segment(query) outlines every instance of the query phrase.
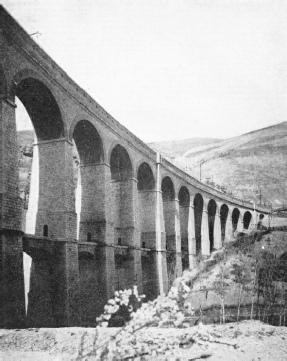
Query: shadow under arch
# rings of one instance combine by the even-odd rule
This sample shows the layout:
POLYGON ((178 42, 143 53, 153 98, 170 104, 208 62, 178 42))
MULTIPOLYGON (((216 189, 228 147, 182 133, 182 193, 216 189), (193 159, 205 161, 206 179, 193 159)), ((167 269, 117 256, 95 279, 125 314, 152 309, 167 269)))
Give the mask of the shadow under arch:
POLYGON ((89 120, 83 119, 77 122, 74 127, 71 136, 76 147, 73 151, 74 163, 74 168, 78 167, 77 172, 74 171, 74 178, 77 185, 75 193, 76 208, 77 216, 77 238, 83 241, 103 240, 101 237, 103 233, 103 227, 105 219, 105 191, 105 182, 103 165, 104 155, 103 142, 95 126, 89 120), (76 161, 79 157, 79 163, 76 161))
POLYGON ((138 182, 137 186, 139 191, 146 190, 154 190, 155 188, 155 179, 151 168, 149 164, 145 162, 141 163, 138 169, 137 176, 138 182))
POLYGON ((225 204, 223 204, 220 209, 220 213, 221 227, 221 237, 222 243, 224 242, 225 238, 226 228, 226 224, 229 211, 229 209, 227 205, 225 204))
POLYGON ((208 203, 207 209, 208 213, 208 220, 209 238, 210 248, 210 252, 212 252, 214 248, 214 229, 215 217, 216 213, 217 205, 214 199, 211 199, 208 203))
POLYGON ((236 231, 238 224, 240 213, 239 209, 238 208, 234 208, 232 212, 232 218, 231 216, 232 222, 233 233, 235 231, 236 231))
POLYGON ((140 259, 135 265, 135 255, 133 250, 129 250, 129 257, 123 256, 116 251, 122 246, 129 247, 140 247, 140 234, 138 224, 136 223, 134 215, 137 210, 137 205, 135 201, 136 197, 136 181, 133 176, 133 168, 131 159, 125 147, 117 143, 112 149, 110 155, 110 161, 112 205, 114 239, 115 253, 114 258, 117 282, 118 289, 122 289, 131 288, 138 276, 137 275, 141 270, 141 263, 140 259))
POLYGON ((33 124, 38 140, 43 141, 57 139, 61 138, 65 136, 65 127, 59 105, 49 87, 42 81, 32 76, 28 76, 14 83, 12 96, 14 102, 14 96, 17 96, 27 110, 33 124))
POLYGON ((161 183, 163 213, 166 238, 166 248, 167 252, 166 254, 167 264, 168 284, 168 288, 170 288, 176 276, 176 243, 175 222, 176 214, 175 193, 174 184, 169 176, 164 176, 161 183))
POLYGON ((194 206, 194 220, 195 228, 196 248, 196 254, 199 254, 201 251, 202 246, 201 241, 201 229, 202 217, 203 207, 204 203, 202 195, 199 193, 197 193, 194 198, 193 204, 194 206))
POLYGON ((157 268, 156 270, 157 262, 156 255, 154 252, 144 251, 144 249, 154 249, 156 245, 156 210, 154 206, 156 201, 155 180, 151 167, 147 162, 141 162, 137 171, 137 183, 139 207, 140 228, 141 240, 140 239, 142 251, 141 256, 141 261, 142 283, 143 294, 145 294, 147 301, 155 298, 158 292, 157 277, 157 268))
POLYGON ((112 149, 110 157, 111 176, 112 180, 117 181, 124 181, 130 178, 132 178, 133 174, 133 169, 131 160, 129 155, 127 151, 122 145, 118 144, 112 149))
POLYGON ((247 210, 244 214, 243 219, 243 227, 244 229, 248 229, 250 225, 250 223, 252 219, 252 214, 248 211, 247 210))
POLYGON ((182 263, 182 270, 188 269, 190 267, 189 262, 189 257, 188 236, 189 238, 188 231, 188 226, 190 207, 190 195, 188 189, 184 186, 182 186, 179 191, 178 195, 179 203, 179 211, 180 229, 181 241, 182 263))
POLYGON ((81 165, 89 164, 93 164, 103 162, 104 158, 104 154, 103 143, 101 138, 97 130, 93 124, 89 121, 84 119, 77 122, 73 130, 72 137, 74 140, 79 154, 80 160, 81 165))
POLYGON ((175 190, 174 185, 170 177, 169 176, 165 176, 162 180, 161 185, 161 189, 162 193, 163 201, 167 201, 174 200, 175 198, 175 190))

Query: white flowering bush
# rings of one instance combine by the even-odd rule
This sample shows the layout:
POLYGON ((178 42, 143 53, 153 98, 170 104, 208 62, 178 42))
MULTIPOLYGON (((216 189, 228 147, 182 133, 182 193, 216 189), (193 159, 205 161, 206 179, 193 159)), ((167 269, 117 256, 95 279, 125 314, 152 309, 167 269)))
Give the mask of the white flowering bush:
POLYGON ((190 304, 185 304, 185 300, 191 290, 182 278, 177 286, 171 288, 167 296, 163 294, 153 301, 143 303, 135 312, 130 301, 133 296, 140 304, 145 296, 139 296, 136 286, 131 290, 117 291, 114 298, 109 300, 104 309, 104 313, 97 319, 99 323, 97 327, 94 342, 93 349, 89 351, 85 351, 85 335, 83 336, 79 353, 77 360, 86 359, 90 357, 97 360, 113 360, 134 359, 138 358, 147 359, 161 355, 166 355, 172 350, 173 344, 160 339, 156 339, 152 337, 142 337, 141 332, 144 328, 151 327, 160 327, 171 326, 178 327, 182 325, 185 318, 184 312, 188 312, 190 316, 194 312, 190 304), (127 306, 130 313, 130 319, 125 325, 112 335, 104 332, 112 316, 117 313, 121 306, 127 306))

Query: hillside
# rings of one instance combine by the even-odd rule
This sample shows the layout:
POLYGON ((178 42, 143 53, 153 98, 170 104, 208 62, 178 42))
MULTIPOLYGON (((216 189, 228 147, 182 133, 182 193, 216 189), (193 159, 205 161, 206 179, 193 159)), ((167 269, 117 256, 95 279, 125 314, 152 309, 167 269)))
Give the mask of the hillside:
POLYGON ((161 153, 170 159, 173 159, 184 154, 189 151, 191 151, 194 149, 198 150, 201 146, 204 148, 210 144, 216 143, 221 139, 211 138, 192 138, 190 139, 182 140, 168 141, 164 141, 147 144, 152 148, 161 153))
POLYGON ((219 321, 220 305, 220 299, 218 286, 221 281, 221 277, 223 277, 224 301, 227 312, 227 318, 234 321, 236 320, 239 296, 242 307, 242 318, 250 318, 249 313, 253 295, 257 292, 262 292, 259 305, 256 306, 263 312, 264 308, 273 315, 280 313, 278 309, 285 304, 286 300, 284 296, 284 286, 282 291, 281 282, 287 283, 286 263, 287 247, 286 248, 287 233, 280 231, 264 232, 253 232, 249 235, 245 234, 238 234, 232 242, 225 244, 225 248, 217 251, 212 254, 209 259, 201 261, 194 270, 185 271, 184 277, 192 284, 190 293, 187 299, 193 306, 196 310, 202 309, 204 318, 210 322, 210 316, 215 322, 219 321), (264 287, 269 288, 269 284, 262 284, 254 281, 256 278, 255 267, 258 267, 258 274, 261 274, 268 269, 270 279, 277 288, 273 298, 274 304, 269 305, 270 300, 264 292, 264 287), (245 292, 238 293, 242 285, 245 292), (257 288, 255 291, 255 284, 257 288))
POLYGON ((207 138, 202 142, 196 143, 195 139, 187 140, 181 142, 177 140, 175 147, 173 142, 164 142, 150 144, 152 148, 160 152, 174 163, 183 168, 195 178, 199 178, 199 165, 202 161, 202 180, 212 185, 219 185, 224 187, 238 197, 253 200, 259 203, 261 194, 261 202, 266 204, 271 203, 275 206, 281 205, 287 202, 287 173, 286 169, 287 163, 286 157, 287 151, 287 121, 273 126, 248 133, 241 136, 223 140, 213 140, 209 143, 207 138))
MULTIPOLYGON (((148 144, 178 166, 183 168, 194 177, 199 179, 199 165, 202 161, 202 180, 212 186, 220 185, 237 197, 256 201, 259 204, 261 192, 261 204, 267 204, 272 203, 274 207, 287 203, 287 157, 287 121, 277 125, 262 129, 233 138, 223 140, 210 138, 195 138, 178 141, 169 141, 148 144)), ((32 157, 33 131, 20 131, 18 135, 20 151, 20 189, 23 196, 28 184, 32 157)))

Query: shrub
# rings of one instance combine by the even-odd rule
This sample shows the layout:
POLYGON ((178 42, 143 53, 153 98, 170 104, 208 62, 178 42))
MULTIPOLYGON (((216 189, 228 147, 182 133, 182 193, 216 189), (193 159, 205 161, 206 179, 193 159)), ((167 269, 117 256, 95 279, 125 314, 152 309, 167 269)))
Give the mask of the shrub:
POLYGON ((133 358, 145 356, 154 357, 165 353, 170 349, 171 345, 163 341, 151 340, 148 341, 140 337, 140 330, 150 326, 163 327, 172 325, 176 327, 181 326, 185 318, 183 310, 191 315, 193 311, 190 304, 185 305, 185 299, 191 290, 182 278, 177 287, 172 287, 167 296, 162 295, 153 301, 145 302, 134 312, 133 306, 130 303, 131 296, 136 298, 140 304, 144 296, 139 296, 135 285, 133 290, 127 290, 115 292, 115 297, 109 300, 104 309, 104 312, 98 319, 99 324, 96 328, 96 332, 94 340, 94 346, 92 352, 85 352, 85 333, 82 338, 79 354, 77 359, 80 360, 90 357, 101 360, 115 360, 133 358), (126 306, 130 314, 130 320, 112 336, 103 335, 100 331, 101 328, 106 328, 112 316, 118 312, 121 306, 126 306))

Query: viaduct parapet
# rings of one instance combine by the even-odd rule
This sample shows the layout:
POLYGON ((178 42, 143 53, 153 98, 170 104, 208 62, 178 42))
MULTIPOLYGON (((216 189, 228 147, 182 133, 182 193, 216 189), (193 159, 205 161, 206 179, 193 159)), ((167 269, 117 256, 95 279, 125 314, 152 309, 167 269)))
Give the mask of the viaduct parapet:
POLYGON ((107 299, 111 298, 115 290, 129 288, 136 284, 140 293, 144 293, 149 300, 167 291, 174 280, 185 269, 194 267, 197 255, 208 256, 212 251, 222 247, 223 242, 231 238, 234 232, 254 228, 259 213, 267 214, 267 210, 228 196, 199 182, 163 158, 121 125, 67 75, 30 37, 12 17, 0 6, 0 227, 1 240, 0 257, 0 327, 25 327, 93 326, 107 299), (23 103, 32 121, 37 138, 37 148, 39 156, 39 190, 35 234, 27 234, 22 226, 23 208, 19 193, 18 149, 16 127, 16 96, 23 103), (81 195, 81 210, 79 228, 77 233, 77 215, 75 209, 75 184, 73 176, 73 147, 77 147, 80 160, 81 195), (32 262, 27 313, 25 307, 23 265, 23 251, 32 258, 32 262))

